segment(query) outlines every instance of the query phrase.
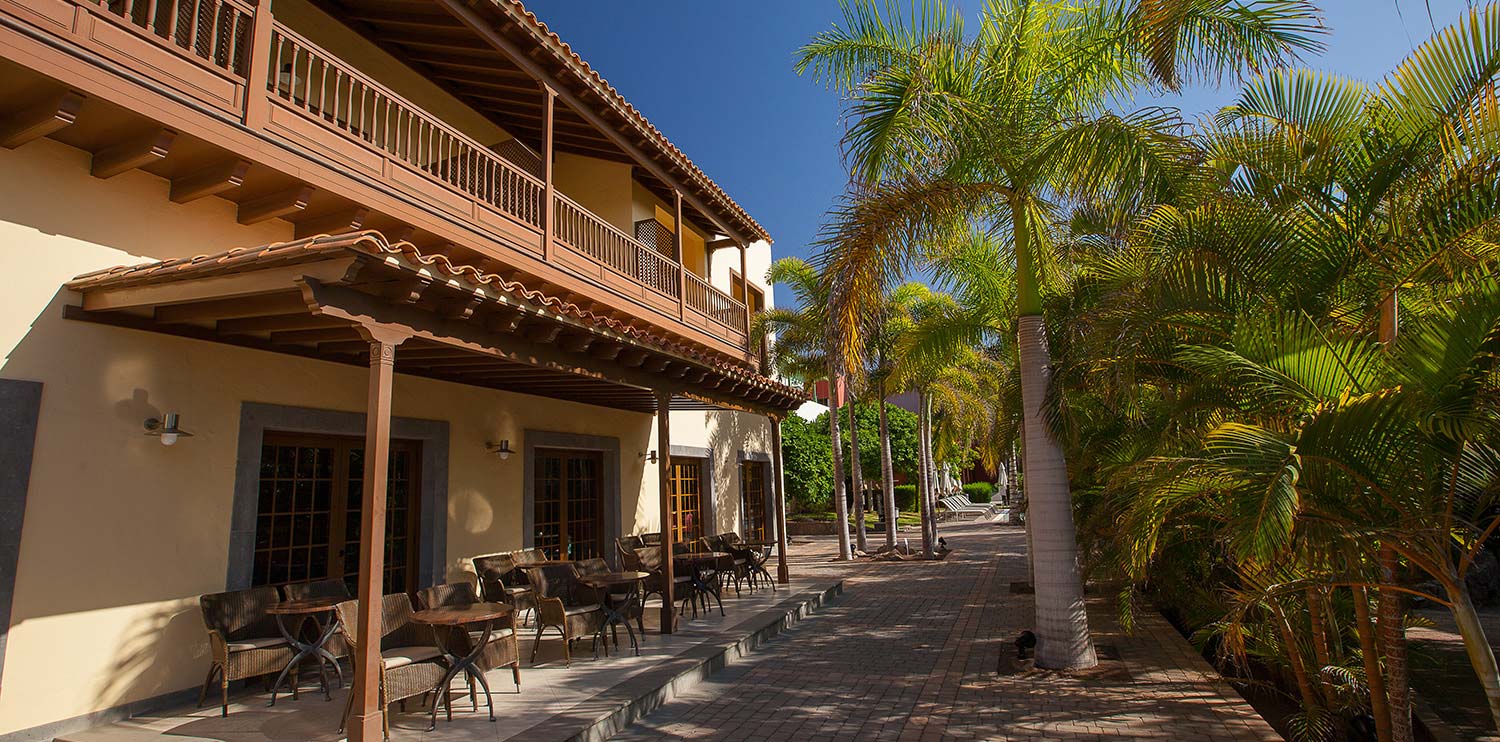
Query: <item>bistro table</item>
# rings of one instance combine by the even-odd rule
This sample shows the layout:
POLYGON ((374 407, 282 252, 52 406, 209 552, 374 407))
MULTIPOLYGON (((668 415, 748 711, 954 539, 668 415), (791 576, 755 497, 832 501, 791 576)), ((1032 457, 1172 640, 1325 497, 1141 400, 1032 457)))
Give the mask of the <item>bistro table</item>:
MULTIPOLYGON (((332 614, 340 599, 331 597, 322 597, 280 602, 268 607, 265 612, 275 616, 278 628, 287 642, 297 651, 278 676, 272 687, 270 706, 274 706, 279 688, 288 675, 306 659, 312 657, 318 660, 319 675, 326 701, 331 699, 325 665, 331 665, 337 674, 339 685, 343 685, 342 670, 334 656, 324 648, 337 629, 338 622, 332 614), (299 637, 300 630, 307 620, 313 621, 318 636, 310 644, 299 637), (289 616, 294 618, 289 629, 289 616)), ((294 700, 298 698, 298 686, 294 675, 290 685, 294 700)))
MULTIPOLYGON (((763 565, 769 560, 770 552, 767 552, 760 560, 751 560, 752 569, 759 575, 764 577, 770 584, 774 591, 778 588, 775 580, 763 565)), ((757 540, 741 542, 737 545, 757 549, 776 549, 780 544, 775 540, 757 540)))
POLYGON ((410 618, 412 622, 432 627, 439 647, 450 666, 439 686, 432 703, 429 731, 435 730, 437 706, 441 701, 445 704, 448 718, 451 722, 452 711, 449 687, 453 678, 462 673, 479 684, 485 693, 490 722, 496 721, 490 689, 483 673, 477 668, 476 663, 491 638, 495 621, 511 616, 512 608, 504 603, 483 602, 474 604, 441 606, 414 612, 410 618), (467 655, 461 656, 451 650, 446 640, 447 628, 459 628, 474 624, 483 624, 483 634, 467 655))
MULTIPOLYGON (((629 613, 632 607, 638 605, 639 601, 641 583, 650 576, 650 573, 638 571, 624 571, 583 576, 577 581, 587 586, 597 588, 605 592, 605 599, 603 603, 604 619, 595 635, 595 641, 605 641, 606 653, 608 653, 608 637, 606 633, 611 627, 624 624, 636 655, 640 654, 638 641, 629 621, 629 613), (618 605, 609 600, 609 587, 629 585, 630 590, 618 605)), ((643 623, 639 623, 642 635, 644 635, 643 623)), ((636 621, 641 622, 640 615, 636 621)))
MULTIPOLYGON (((703 580, 701 565, 705 562, 712 562, 730 555, 721 552, 707 551, 687 552, 673 555, 674 561, 681 562, 688 566, 689 582, 699 594, 708 594, 713 596, 718 604, 721 616, 725 615, 723 610, 722 601, 718 589, 703 580)), ((694 610, 694 617, 697 617, 697 604, 695 595, 694 610)))

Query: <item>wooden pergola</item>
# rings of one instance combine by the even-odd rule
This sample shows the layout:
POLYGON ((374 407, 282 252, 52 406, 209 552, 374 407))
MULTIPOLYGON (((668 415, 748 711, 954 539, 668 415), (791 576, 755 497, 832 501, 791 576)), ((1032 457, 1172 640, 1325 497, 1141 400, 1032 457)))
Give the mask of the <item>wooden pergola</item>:
POLYGON ((788 582, 780 420, 806 400, 802 392, 756 373, 742 360, 695 346, 585 300, 549 294, 546 287, 530 287, 440 255, 426 255, 407 242, 390 243, 380 232, 359 232, 228 251, 213 255, 110 269, 78 276, 65 286, 82 294, 82 304, 64 308, 68 319, 164 333, 367 367, 369 371, 360 552, 358 665, 350 740, 375 740, 383 737, 378 682, 381 580, 393 376, 397 373, 653 414, 658 426, 663 582, 662 631, 673 632, 670 464, 670 410, 727 409, 766 415, 771 421, 775 513, 779 543, 778 581, 788 582))

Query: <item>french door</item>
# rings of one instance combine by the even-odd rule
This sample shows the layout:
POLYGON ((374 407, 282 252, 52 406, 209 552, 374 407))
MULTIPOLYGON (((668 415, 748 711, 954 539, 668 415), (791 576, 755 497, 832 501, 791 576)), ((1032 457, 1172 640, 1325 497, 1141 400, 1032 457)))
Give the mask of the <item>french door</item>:
POLYGON ((688 459, 674 457, 671 462, 670 488, 671 492, 671 532, 674 543, 694 544, 699 537, 703 536, 701 483, 703 462, 699 459, 688 459))
POLYGON ((748 461, 741 463, 741 501, 746 540, 759 541, 766 539, 766 466, 765 462, 748 461))
MULTIPOLYGON (((266 433, 261 458, 253 575, 253 585, 280 585, 334 578, 343 579, 353 593, 357 587, 364 464, 364 439, 317 435, 266 433)), ((392 440, 388 474, 383 592, 390 593, 415 590, 420 443, 392 440)))
POLYGON ((534 518, 533 546, 540 549, 550 557, 579 560, 605 556, 601 475, 603 458, 600 452, 545 449, 535 449, 534 518))

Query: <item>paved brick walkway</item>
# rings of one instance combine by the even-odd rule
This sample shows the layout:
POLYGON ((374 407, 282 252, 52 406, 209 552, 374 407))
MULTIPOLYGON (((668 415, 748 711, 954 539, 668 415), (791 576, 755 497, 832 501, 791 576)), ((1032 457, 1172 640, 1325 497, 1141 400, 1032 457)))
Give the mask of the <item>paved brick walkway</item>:
POLYGON ((1281 739, 1159 616, 1139 614, 1133 637, 1120 632, 1109 600, 1090 601, 1090 614, 1097 641, 1115 658, 1082 678, 1017 667, 1010 641, 1031 622, 1031 596, 1010 593, 1011 581, 1025 580, 1024 535, 1019 528, 991 524, 947 526, 942 533, 956 551, 946 561, 844 565, 830 563, 832 540, 799 538, 792 554, 795 574, 843 574, 846 594, 763 649, 637 723, 615 740, 675 739, 754 740, 1003 740, 1172 739, 1179 742, 1281 739), (1005 673, 996 674, 1003 657, 1005 673))

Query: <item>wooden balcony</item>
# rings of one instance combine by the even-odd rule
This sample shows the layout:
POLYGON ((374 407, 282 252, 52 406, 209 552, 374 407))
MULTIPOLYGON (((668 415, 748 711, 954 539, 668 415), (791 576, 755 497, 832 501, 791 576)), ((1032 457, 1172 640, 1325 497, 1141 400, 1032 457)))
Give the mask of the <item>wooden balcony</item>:
MULTIPOLYGON (((211 193, 239 201, 244 222, 247 201, 261 201, 259 213, 296 222, 298 235, 378 226, 426 238, 430 245, 475 255, 618 314, 639 319, 729 355, 749 359, 745 305, 661 253, 598 217, 539 178, 276 21, 267 8, 235 0, 0 0, 0 32, 22 25, 27 33, 42 32, 191 104, 236 131, 302 154, 334 171, 318 182, 325 205, 317 216, 307 208, 309 188, 285 197, 240 185, 211 193), (385 198, 369 198, 366 189, 328 188, 327 182, 370 184, 385 198)), ((172 136, 191 127, 142 103, 139 95, 110 102, 157 121, 172 136)), ((283 178, 304 178, 295 159, 281 156, 272 161, 229 146, 229 154, 272 168, 283 178)), ((60 118, 42 116, 41 128, 57 124, 60 118)), ((0 44, 0 56, 11 57, 8 45, 0 44)), ((58 69, 85 68, 81 61, 58 69)), ((78 74, 98 76, 91 68, 78 74)))

